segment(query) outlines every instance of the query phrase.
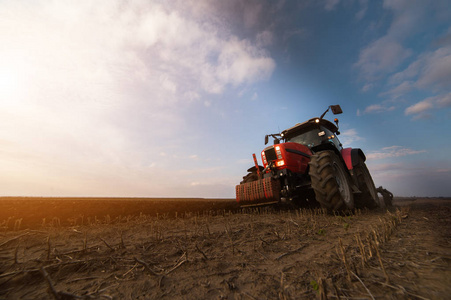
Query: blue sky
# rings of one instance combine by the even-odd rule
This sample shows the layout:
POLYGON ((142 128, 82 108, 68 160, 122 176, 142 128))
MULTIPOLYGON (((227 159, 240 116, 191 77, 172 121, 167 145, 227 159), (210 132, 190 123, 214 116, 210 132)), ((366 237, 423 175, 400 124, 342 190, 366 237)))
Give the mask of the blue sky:
POLYGON ((367 163, 377 187, 382 185, 398 196, 451 196, 451 145, 449 130, 451 123, 451 9, 448 1, 389 0, 385 1, 348 0, 302 1, 174 0, 162 1, 0 1, 0 194, 6 196, 234 197, 234 187, 252 164, 252 153, 258 153, 264 148, 264 135, 277 132, 322 113, 330 104, 340 104, 345 112, 340 116, 341 140, 345 146, 361 148, 367 154, 367 163))

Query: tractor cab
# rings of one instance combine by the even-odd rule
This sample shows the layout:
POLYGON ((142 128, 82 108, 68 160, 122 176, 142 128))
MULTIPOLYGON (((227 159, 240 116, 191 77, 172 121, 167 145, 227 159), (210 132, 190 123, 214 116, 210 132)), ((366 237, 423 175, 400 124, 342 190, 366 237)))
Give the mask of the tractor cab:
POLYGON ((281 133, 281 138, 286 142, 294 142, 306 146, 314 152, 325 150, 332 147, 340 151, 342 150, 342 145, 337 137, 339 133, 337 126, 325 119, 313 118, 303 123, 297 124, 281 133))
POLYGON ((340 105, 332 105, 318 118, 313 118, 305 122, 296 124, 294 126, 283 131, 279 134, 271 134, 265 136, 265 144, 268 144, 268 137, 271 136, 274 138, 274 144, 279 144, 281 139, 284 142, 291 142, 303 145, 309 148, 312 152, 316 152, 329 149, 340 152, 342 149, 342 145, 337 137, 340 133, 338 130, 338 118, 334 119, 335 124, 323 118, 328 111, 332 109, 333 114, 341 114, 342 112, 340 105))

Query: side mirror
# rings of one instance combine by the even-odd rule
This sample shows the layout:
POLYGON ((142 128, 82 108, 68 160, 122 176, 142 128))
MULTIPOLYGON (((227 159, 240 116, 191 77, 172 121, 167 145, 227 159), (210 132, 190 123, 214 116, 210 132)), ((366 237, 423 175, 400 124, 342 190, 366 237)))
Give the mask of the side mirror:
POLYGON ((342 113, 342 109, 341 109, 340 105, 331 105, 330 107, 334 115, 335 114, 340 114, 342 113))
POLYGON ((268 142, 268 135, 265 135, 265 146, 268 142))

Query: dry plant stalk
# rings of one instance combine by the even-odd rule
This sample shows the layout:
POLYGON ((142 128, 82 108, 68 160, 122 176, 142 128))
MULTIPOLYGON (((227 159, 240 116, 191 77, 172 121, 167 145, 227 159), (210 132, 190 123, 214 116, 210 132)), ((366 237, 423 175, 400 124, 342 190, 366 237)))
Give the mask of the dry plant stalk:
POLYGON ((339 238, 339 245, 341 250, 343 262, 344 262, 346 270, 347 270, 347 277, 350 282, 351 280, 351 273, 349 265, 346 257, 344 248, 342 242, 341 238, 339 238))
POLYGON ((123 250, 124 249, 126 248, 123 240, 123 232, 121 229, 120 236, 120 246, 123 250))
POLYGON ((207 259, 208 261, 208 258, 204 252, 199 248, 197 242, 195 245, 196 250, 202 254, 206 261, 207 259))
POLYGON ((87 250, 87 232, 85 232, 85 234, 83 242, 83 251, 82 251, 84 254, 87 250))
POLYGON ((48 245, 47 250, 47 260, 51 259, 50 258, 51 247, 50 238, 50 234, 47 238, 47 247, 48 245))
POLYGON ((232 254, 235 255, 235 249, 234 244, 230 231, 231 231, 230 228, 230 224, 228 229, 228 224, 226 221, 225 227, 225 231, 230 241, 232 248, 232 254))
POLYGON ((318 281, 318 285, 319 297, 320 300, 326 300, 328 299, 327 295, 327 291, 325 283, 323 279, 321 277, 318 281))
POLYGON ((18 219, 15 221, 14 227, 14 231, 19 231, 21 226, 22 218, 18 219))
POLYGON ((99 239, 110 249, 114 252, 116 250, 111 246, 102 238, 99 239))
POLYGON ((376 253, 378 257, 379 262, 381 266, 383 272, 386 279, 386 283, 389 283, 389 278, 382 261, 378 247, 377 245, 376 248, 376 253))
POLYGON ((159 274, 158 274, 150 268, 150 267, 146 262, 135 257, 134 256, 134 260, 137 261, 135 262, 141 264, 149 273, 155 276, 159 276, 159 274))
POLYGON ((18 251, 20 243, 16 246, 14 254, 14 264, 18 264, 18 251))
POLYGON ((43 266, 40 270, 41 273, 44 278, 48 284, 50 290, 55 299, 60 299, 60 297, 53 284, 48 273, 46 271, 44 267, 43 266))
POLYGON ((357 244, 359 248, 361 255, 362 268, 364 268, 366 263, 366 254, 363 243, 362 242, 360 237, 360 233, 359 235, 356 234, 355 236, 357 244))
POLYGON ((366 239, 368 244, 369 258, 372 258, 373 257, 372 248, 372 244, 371 239, 369 234, 366 239))
POLYGON ((371 292, 370 291, 363 282, 356 274, 352 272, 352 275, 360 282, 367 292, 371 298, 371 299, 375 300, 375 299, 371 292))

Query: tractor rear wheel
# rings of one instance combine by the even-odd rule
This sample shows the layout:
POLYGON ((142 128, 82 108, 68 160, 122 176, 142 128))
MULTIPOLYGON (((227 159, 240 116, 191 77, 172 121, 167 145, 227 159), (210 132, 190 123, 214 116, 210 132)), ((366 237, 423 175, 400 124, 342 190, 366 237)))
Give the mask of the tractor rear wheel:
POLYGON ((356 206, 360 208, 371 208, 369 209, 378 208, 384 208, 385 204, 383 200, 378 197, 376 188, 374 184, 373 180, 365 163, 361 157, 359 163, 355 168, 354 166, 354 171, 357 176, 358 186, 361 192, 361 193, 356 195, 356 206))
POLYGON ((335 152, 328 150, 313 154, 309 163, 309 174, 311 178, 312 187, 315 192, 316 199, 322 207, 330 211, 354 208, 354 200, 351 188, 349 174, 342 161, 335 152))

